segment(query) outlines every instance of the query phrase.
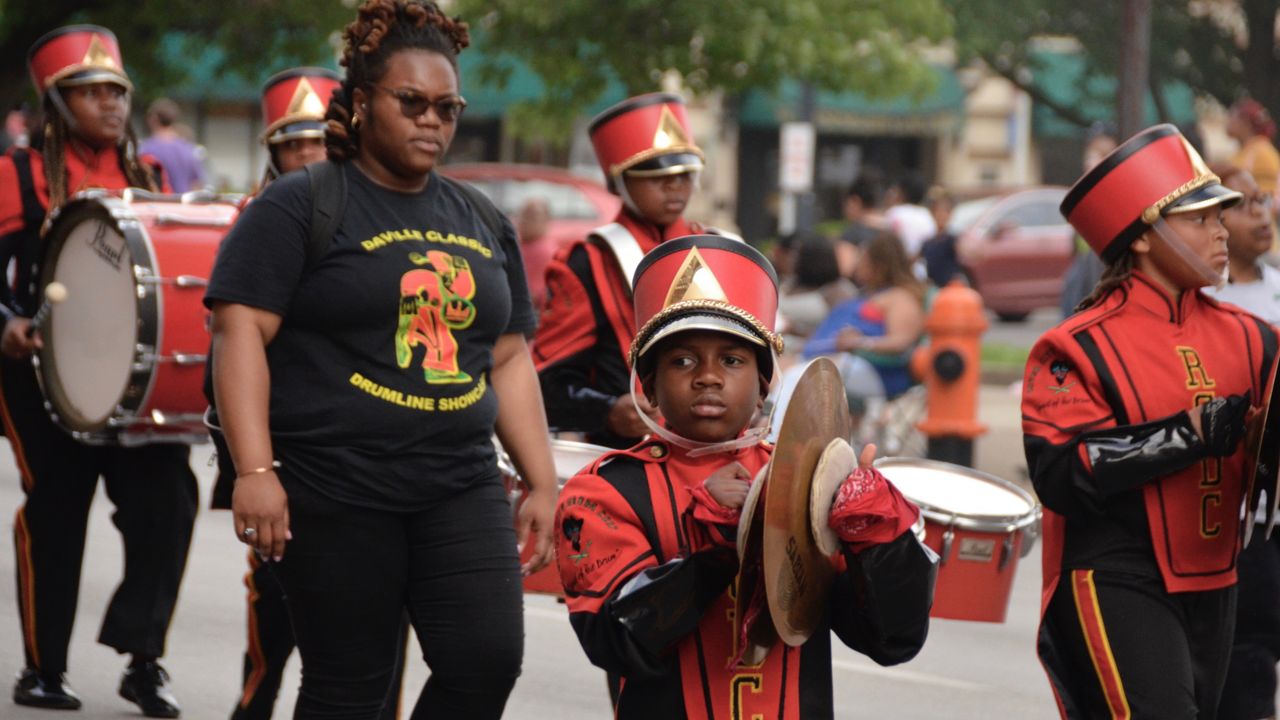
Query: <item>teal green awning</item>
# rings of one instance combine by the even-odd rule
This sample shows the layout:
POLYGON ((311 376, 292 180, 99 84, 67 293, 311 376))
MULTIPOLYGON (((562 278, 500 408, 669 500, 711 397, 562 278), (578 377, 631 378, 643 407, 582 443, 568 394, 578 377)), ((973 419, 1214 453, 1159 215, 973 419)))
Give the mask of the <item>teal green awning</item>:
MULTIPOLYGON (((895 98, 873 99, 860 93, 820 91, 816 93, 816 122, 819 130, 864 134, 915 135, 925 132, 932 132, 956 122, 964 113, 965 91, 951 68, 935 65, 931 68, 936 78, 935 91, 919 99, 903 96, 895 98)), ((739 117, 740 124, 746 127, 769 128, 797 119, 802 83, 789 79, 775 93, 753 90, 745 93, 739 117)))
MULTIPOLYGON (((1053 101, 1073 109, 1092 122, 1113 122, 1115 115, 1116 79, 1107 77, 1084 77, 1085 60, 1082 54, 1043 51, 1034 53, 1032 70, 1035 83, 1046 92, 1053 101)), ((1177 124, 1192 123, 1196 121, 1195 95, 1189 86, 1181 82, 1168 82, 1163 85, 1164 100, 1171 117, 1161 119, 1149 92, 1145 97, 1144 121, 1148 125, 1164 121, 1177 124)), ((1032 111, 1033 134, 1042 137, 1079 137, 1083 131, 1079 126, 1064 119, 1042 103, 1034 103, 1032 111)))

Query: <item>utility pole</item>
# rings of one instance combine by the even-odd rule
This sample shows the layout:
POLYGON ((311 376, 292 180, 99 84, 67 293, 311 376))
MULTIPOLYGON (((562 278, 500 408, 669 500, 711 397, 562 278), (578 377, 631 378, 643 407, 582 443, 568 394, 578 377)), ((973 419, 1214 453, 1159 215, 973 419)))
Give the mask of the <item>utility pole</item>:
POLYGON ((1116 99, 1116 120, 1121 140, 1127 139, 1145 127, 1145 100, 1148 90, 1151 23, 1151 0, 1124 0, 1119 71, 1116 99))

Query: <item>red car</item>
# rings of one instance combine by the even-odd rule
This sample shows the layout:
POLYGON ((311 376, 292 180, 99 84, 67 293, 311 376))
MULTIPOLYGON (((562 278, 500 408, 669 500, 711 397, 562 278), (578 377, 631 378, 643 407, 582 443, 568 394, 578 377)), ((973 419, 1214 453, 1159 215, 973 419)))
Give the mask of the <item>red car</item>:
POLYGON ((557 167, 528 164, 500 163, 465 163, 442 166, 441 172, 450 177, 468 182, 484 193, 509 217, 514 219, 527 198, 537 197, 547 201, 551 216, 546 234, 559 245, 583 238, 593 229, 612 221, 621 205, 620 199, 606 190, 600 183, 557 167))
POLYGON ((1034 310, 1045 307, 1058 308, 1065 274, 1074 256, 1075 232, 1060 213, 1059 206, 1067 191, 1065 187, 1048 186, 1017 191, 961 203, 955 207, 948 228, 956 238, 959 257, 985 304, 1002 320, 1021 321, 1034 310))

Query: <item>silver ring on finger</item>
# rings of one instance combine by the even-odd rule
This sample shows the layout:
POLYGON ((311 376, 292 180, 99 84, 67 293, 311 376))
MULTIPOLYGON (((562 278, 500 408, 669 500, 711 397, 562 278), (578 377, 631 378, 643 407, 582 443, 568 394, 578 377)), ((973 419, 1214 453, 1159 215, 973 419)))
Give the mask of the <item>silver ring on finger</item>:
POLYGON ((256 528, 248 527, 242 531, 242 536, 245 540, 250 542, 254 539, 257 534, 256 528))

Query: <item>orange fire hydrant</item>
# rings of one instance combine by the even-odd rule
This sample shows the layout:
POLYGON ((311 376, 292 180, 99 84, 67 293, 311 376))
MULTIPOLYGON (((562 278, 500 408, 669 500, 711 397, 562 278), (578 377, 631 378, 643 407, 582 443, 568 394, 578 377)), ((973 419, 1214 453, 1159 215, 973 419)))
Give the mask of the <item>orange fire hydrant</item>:
POLYGON ((928 437, 927 454, 928 458, 969 466, 973 464, 973 440, 986 432, 987 427, 976 419, 980 370, 980 340, 988 325, 979 293, 957 281, 953 281, 937 292, 925 324, 931 342, 915 350, 911 360, 911 372, 924 383, 927 393, 927 417, 916 426, 928 437))

